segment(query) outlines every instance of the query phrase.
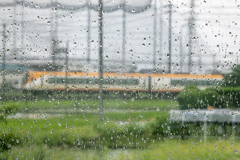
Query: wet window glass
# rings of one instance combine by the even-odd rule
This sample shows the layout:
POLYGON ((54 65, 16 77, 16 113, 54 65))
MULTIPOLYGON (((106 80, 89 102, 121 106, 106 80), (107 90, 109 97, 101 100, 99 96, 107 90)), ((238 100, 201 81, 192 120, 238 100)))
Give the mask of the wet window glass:
POLYGON ((240 79, 239 46, 240 2, 236 0, 136 0, 34 0, 1 0, 0 5, 0 114, 0 159, 35 159, 178 159, 239 159, 240 143, 240 79))

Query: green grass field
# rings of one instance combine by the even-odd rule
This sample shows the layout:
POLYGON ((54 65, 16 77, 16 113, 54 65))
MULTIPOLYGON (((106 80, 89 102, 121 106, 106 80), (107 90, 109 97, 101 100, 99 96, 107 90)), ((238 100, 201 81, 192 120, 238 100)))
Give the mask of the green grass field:
MULTIPOLYGON (((7 123, 0 120, 0 129, 1 131, 0 138, 11 133, 13 137, 10 141, 16 142, 9 151, 0 152, 0 159, 93 159, 227 159, 240 159, 238 152, 240 149, 239 139, 237 137, 233 143, 230 135, 228 139, 217 135, 214 139, 209 140, 206 142, 198 140, 204 138, 200 135, 198 138, 181 140, 177 138, 172 139, 167 136, 156 136, 152 135, 153 129, 151 128, 157 117, 166 117, 168 113, 167 109, 172 108, 177 108, 177 102, 169 100, 115 100, 110 99, 103 102, 108 111, 104 112, 102 121, 100 124, 98 112, 85 112, 74 114, 58 113, 44 118, 40 117, 30 118, 31 117, 13 118, 7 118, 7 123)), ((1 107, 12 106, 18 107, 20 111, 24 109, 26 104, 29 106, 29 111, 38 111, 33 113, 45 113, 46 110, 57 108, 74 108, 77 102, 64 100, 60 101, 48 101, 38 100, 40 101, 20 102, 4 102, 1 107)), ((82 100, 78 105, 82 107, 97 108, 98 101, 92 100, 82 100)), ((160 126, 167 124, 164 120, 160 126)))
MULTIPOLYGON (((88 109, 97 109, 99 101, 97 100, 82 100, 84 99, 76 100, 48 100, 44 99, 46 100, 38 100, 23 102, 25 101, 19 102, 15 101, 11 102, 2 102, 1 107, 3 108, 7 106, 13 106, 19 110, 20 112, 25 111, 27 108, 29 112, 38 110, 55 109, 83 109, 81 110, 88 109)), ((145 99, 138 99, 134 100, 128 99, 129 100, 119 99, 107 99, 105 100, 104 101, 104 109, 108 109, 112 110, 116 109, 125 110, 131 109, 136 110, 140 109, 149 110, 153 109, 155 110, 157 109, 162 110, 177 109, 179 104, 175 101, 171 100, 161 100, 153 99, 149 100, 145 99)))
POLYGON ((39 146, 33 145, 21 147, 15 147, 10 151, 6 154, 2 153, 2 157, 4 156, 8 156, 8 159, 57 159, 55 160, 62 159, 112 159, 116 160, 129 159, 157 159, 166 160, 170 159, 177 160, 181 159, 192 160, 196 159, 203 160, 207 159, 236 160, 240 159, 238 152, 240 150, 240 146, 239 142, 232 144, 232 142, 228 140, 216 141, 211 141, 206 144, 202 142, 194 141, 189 140, 184 142, 180 142, 175 140, 166 140, 161 142, 153 144, 147 149, 110 149, 106 147, 103 149, 93 149, 71 148, 65 148, 57 147, 51 148, 47 146, 39 146))

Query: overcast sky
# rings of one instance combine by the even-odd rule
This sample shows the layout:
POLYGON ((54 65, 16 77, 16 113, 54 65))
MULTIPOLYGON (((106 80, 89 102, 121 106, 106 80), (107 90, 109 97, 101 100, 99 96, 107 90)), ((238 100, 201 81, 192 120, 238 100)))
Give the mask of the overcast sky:
MULTIPOLYGON (((52 10, 52 8, 44 9, 38 9, 26 7, 23 9, 21 5, 17 5, 16 10, 16 35, 14 35, 14 7, 1 7, 0 12, 1 22, 7 24, 8 36, 7 46, 10 50, 8 54, 12 56, 10 51, 14 48, 14 37, 16 37, 17 48, 24 52, 24 56, 40 58, 44 57, 48 59, 51 51, 51 21, 55 27, 56 19, 51 19, 51 15, 58 15, 57 36, 58 40, 62 41, 63 48, 69 40, 70 58, 87 58, 87 50, 88 46, 87 41, 87 22, 88 14, 87 9, 73 10, 52 10), (22 21, 21 16, 24 12, 24 42, 22 39, 22 21), (23 41, 23 50, 21 50, 22 46, 23 41)), ((240 40, 238 35, 240 8, 240 2, 236 0, 230 0, 226 1, 222 0, 195 0, 195 25, 193 35, 197 38, 193 43, 193 50, 194 54, 192 57, 194 63, 193 72, 206 72, 209 68, 213 68, 212 63, 220 64, 218 70, 222 70, 234 64, 238 63, 238 57, 240 46, 240 40), (200 63, 201 69, 199 68, 200 63)), ((161 1, 157 0, 157 15, 154 15, 154 0, 153 0, 149 9, 140 13, 126 13, 126 54, 127 60, 132 62, 136 61, 139 68, 152 68, 154 41, 154 33, 156 36, 156 62, 160 69, 166 67, 168 60, 168 37, 169 23, 166 5, 168 5, 168 1, 161 1), (154 32, 154 16, 157 16, 157 27, 156 32, 154 32), (162 18, 162 44, 160 41, 161 31, 160 18, 162 18), (142 61, 148 64, 138 65, 142 61), (162 51, 159 47, 162 46, 162 51)), ((188 57, 186 57, 188 53, 187 45, 189 36, 188 19, 190 16, 190 1, 182 0, 172 0, 173 7, 172 24, 172 59, 174 72, 180 71, 180 38, 182 35, 183 58, 184 62, 183 71, 187 71, 188 57)), ((123 11, 120 9, 115 12, 104 12, 104 60, 121 60, 122 56, 122 30, 123 32, 122 19, 123 11)), ((91 10, 91 59, 98 60, 98 15, 95 10, 91 10)), ((134 11, 134 7, 136 7, 148 5, 149 0, 126 0, 130 11, 134 11)), ((85 1, 74 1, 57 1, 61 4, 70 5, 83 5, 85 1)), ((107 6, 116 6, 122 3, 121 0, 110 0, 105 2, 107 6)), ((51 0, 36 0, 33 5, 49 4, 51 0)), ((8 3, 11 1, 2 0, 1 4, 8 3)), ((91 4, 97 4, 97 1, 92 0, 91 4)), ((22 56, 19 51, 19 56, 22 56)))

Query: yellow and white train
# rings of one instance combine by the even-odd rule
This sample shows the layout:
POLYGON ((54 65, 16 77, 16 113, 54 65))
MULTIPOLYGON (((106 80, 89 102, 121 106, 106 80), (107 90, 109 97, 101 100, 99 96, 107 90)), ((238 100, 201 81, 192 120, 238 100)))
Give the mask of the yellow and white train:
MULTIPOLYGON (((131 73, 103 73, 103 91, 136 91, 149 92, 147 91, 156 92, 163 92, 167 91, 172 92, 179 92, 187 85, 197 85, 200 89, 204 89, 208 87, 219 85, 222 83, 223 77, 222 75, 201 75, 179 74, 153 74, 131 73)), ((99 77, 98 73, 71 72, 66 73, 64 72, 35 71, 30 71, 25 74, 23 82, 23 89, 28 90, 37 91, 50 90, 48 91, 61 90, 90 91, 98 91, 98 83, 99 77)))

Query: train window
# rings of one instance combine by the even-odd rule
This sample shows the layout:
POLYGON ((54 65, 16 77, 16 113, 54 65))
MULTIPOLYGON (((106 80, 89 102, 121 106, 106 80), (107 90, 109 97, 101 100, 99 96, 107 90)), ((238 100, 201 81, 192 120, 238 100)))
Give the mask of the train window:
MULTIPOLYGON (((48 83, 52 84, 57 83, 55 84, 60 83, 61 79, 59 78, 48 78, 48 83)), ((62 83, 62 82, 61 81, 61 83, 62 83)))
POLYGON ((219 86, 222 86, 223 85, 223 81, 219 81, 217 80, 215 84, 219 86))
POLYGON ((93 79, 88 79, 88 83, 91 84, 98 84, 99 79, 97 78, 93 79))
POLYGON ((128 81, 128 85, 139 85, 139 80, 135 79, 129 79, 128 81))
POLYGON ((72 80, 72 84, 87 84, 88 83, 88 79, 84 78, 71 78, 72 80))
POLYGON ((122 85, 123 83, 122 79, 115 79, 114 81, 116 85, 122 85))
POLYGON ((139 84, 139 80, 137 79, 114 79, 115 84, 118 85, 138 85, 139 84))
POLYGON ((171 79, 171 85, 173 86, 177 85, 181 85, 182 80, 175 80, 171 79))
POLYGON ((107 85, 111 84, 114 84, 114 79, 105 79, 104 77, 103 82, 103 84, 109 84, 107 85))
POLYGON ((212 80, 208 80, 208 85, 211 86, 215 85, 215 82, 212 80))

